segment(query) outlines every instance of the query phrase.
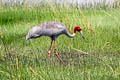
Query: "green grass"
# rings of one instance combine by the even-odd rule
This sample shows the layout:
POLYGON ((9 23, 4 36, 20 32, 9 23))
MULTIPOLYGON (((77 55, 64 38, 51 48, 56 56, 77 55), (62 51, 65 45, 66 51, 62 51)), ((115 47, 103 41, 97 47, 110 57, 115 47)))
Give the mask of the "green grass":
POLYGON ((109 10, 102 9, 96 10, 90 9, 68 8, 65 7, 61 8, 57 7, 47 8, 48 7, 39 8, 11 7, 7 7, 4 6, 0 7, 0 30, 2 33, 0 41, 0 79, 3 80, 10 80, 8 79, 15 80, 119 80, 120 78, 120 22, 119 24, 120 18, 120 9, 107 9, 109 10), (82 29, 85 36, 85 40, 84 41, 78 33, 74 38, 71 39, 64 35, 61 35, 61 36, 57 38, 57 49, 58 51, 61 55, 64 62, 64 64, 58 61, 58 60, 54 55, 54 51, 52 51, 52 57, 50 61, 48 61, 47 55, 47 51, 49 47, 50 43, 50 38, 48 37, 43 37, 36 39, 32 39, 29 44, 26 43, 25 38, 26 35, 29 30, 30 29, 35 26, 48 21, 58 21, 62 22, 67 25, 67 27, 71 34, 75 25, 79 25, 82 26, 82 29), (84 54, 87 53, 89 54, 84 54))

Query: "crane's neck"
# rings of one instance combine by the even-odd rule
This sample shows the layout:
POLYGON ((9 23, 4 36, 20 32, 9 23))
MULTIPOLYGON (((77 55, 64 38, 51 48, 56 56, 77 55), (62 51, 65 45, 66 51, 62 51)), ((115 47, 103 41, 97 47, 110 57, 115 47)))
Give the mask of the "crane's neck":
POLYGON ((72 38, 76 35, 77 31, 77 28, 75 26, 73 33, 74 34, 69 34, 71 33, 67 32, 67 36, 71 38, 72 38))

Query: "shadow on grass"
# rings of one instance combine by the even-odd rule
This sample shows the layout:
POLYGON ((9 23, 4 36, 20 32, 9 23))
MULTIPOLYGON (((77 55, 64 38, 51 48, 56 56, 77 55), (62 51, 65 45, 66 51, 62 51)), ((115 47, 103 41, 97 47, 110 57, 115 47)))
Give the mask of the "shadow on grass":
MULTIPOLYGON (((16 54, 12 54, 11 52, 10 57, 11 59, 13 64, 16 64, 16 59, 18 59, 19 63, 23 65, 27 65, 31 66, 38 65, 38 66, 43 65, 56 65, 71 66, 79 67, 82 66, 90 67, 93 66, 91 67, 96 67, 108 65, 114 69, 119 66, 120 54, 116 53, 111 53, 107 54, 109 53, 104 54, 100 53, 96 53, 86 54, 74 52, 72 53, 62 53, 60 54, 62 59, 64 63, 63 65, 59 60, 58 60, 56 56, 51 56, 51 58, 49 62, 47 55, 47 51, 46 53, 43 53, 35 52, 31 50, 31 51, 25 53, 28 55, 24 56, 26 55, 21 55, 22 53, 20 55, 16 54)), ((0 60, 2 65, 2 61, 5 64, 6 63, 8 59, 7 60, 7 56, 4 57, 3 56, 0 60)))

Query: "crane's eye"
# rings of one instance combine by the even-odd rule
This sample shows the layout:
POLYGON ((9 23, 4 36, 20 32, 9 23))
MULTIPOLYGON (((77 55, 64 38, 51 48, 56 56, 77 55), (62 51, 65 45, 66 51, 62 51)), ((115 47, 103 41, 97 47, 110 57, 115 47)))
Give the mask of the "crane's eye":
POLYGON ((78 26, 77 31, 81 31, 81 28, 79 27, 78 26))

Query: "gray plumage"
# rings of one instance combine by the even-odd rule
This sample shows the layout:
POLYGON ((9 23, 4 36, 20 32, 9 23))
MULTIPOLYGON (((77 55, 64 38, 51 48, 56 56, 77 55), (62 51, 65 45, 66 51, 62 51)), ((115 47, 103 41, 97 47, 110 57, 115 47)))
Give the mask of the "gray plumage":
POLYGON ((51 37, 52 40, 56 40, 56 39, 60 34, 64 34, 71 38, 75 36, 75 34, 73 34, 71 35, 68 31, 65 24, 61 23, 62 22, 58 22, 52 21, 54 22, 46 22, 42 24, 41 24, 38 26, 33 27, 28 33, 26 37, 26 40, 28 40, 32 38, 37 38, 41 36, 47 36, 51 37))

